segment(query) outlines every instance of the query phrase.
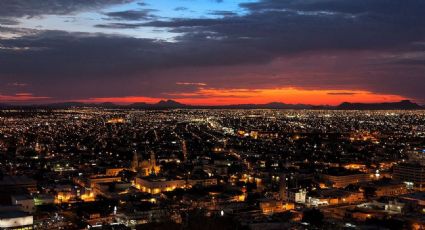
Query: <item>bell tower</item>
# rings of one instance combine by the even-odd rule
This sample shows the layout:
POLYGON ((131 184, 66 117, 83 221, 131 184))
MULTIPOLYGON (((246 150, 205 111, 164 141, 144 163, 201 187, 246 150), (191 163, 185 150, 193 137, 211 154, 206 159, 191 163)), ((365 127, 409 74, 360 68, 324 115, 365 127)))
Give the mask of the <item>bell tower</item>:
POLYGON ((131 164, 131 170, 137 172, 139 168, 139 164, 141 159, 139 159, 139 155, 135 149, 133 152, 133 158, 131 164))
POLYGON ((150 174, 154 175, 155 173, 156 175, 156 157, 154 151, 150 151, 150 174))

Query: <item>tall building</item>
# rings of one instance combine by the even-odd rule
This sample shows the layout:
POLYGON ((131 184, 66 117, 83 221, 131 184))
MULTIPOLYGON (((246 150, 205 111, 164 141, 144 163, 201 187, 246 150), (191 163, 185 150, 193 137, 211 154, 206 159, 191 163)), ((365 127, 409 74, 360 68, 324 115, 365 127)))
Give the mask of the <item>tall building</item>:
POLYGON ((415 188, 421 189, 419 190, 425 189, 425 166, 418 163, 401 163, 403 164, 399 164, 394 167, 393 175, 393 179, 405 182, 411 185, 415 188))
POLYGON ((287 178, 286 174, 282 174, 280 177, 279 191, 279 195, 281 200, 286 201, 288 197, 288 176, 287 178))
POLYGON ((408 158, 409 158, 409 162, 415 162, 417 163, 425 166, 425 149, 414 149, 416 150, 411 150, 407 152, 408 158))

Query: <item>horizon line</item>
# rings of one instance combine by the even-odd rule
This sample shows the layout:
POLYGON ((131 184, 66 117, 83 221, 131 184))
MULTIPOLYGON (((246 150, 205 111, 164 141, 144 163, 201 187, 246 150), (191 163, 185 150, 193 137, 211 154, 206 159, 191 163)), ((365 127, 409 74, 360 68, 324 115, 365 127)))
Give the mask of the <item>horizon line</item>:
POLYGON ((75 103, 79 103, 87 105, 95 105, 110 104, 118 106, 130 106, 136 104, 156 105, 162 102, 173 102, 183 105, 181 106, 208 107, 230 106, 251 105, 267 105, 275 103, 283 104, 288 105, 294 105, 317 106, 324 106, 333 107, 341 105, 345 103, 356 104, 382 104, 399 103, 404 101, 409 102, 416 104, 420 106, 425 106, 415 101, 417 100, 407 99, 392 101, 363 102, 357 102, 343 101, 337 104, 331 105, 333 104, 320 104, 298 103, 289 103, 278 101, 272 101, 265 103, 245 103, 223 104, 192 104, 179 102, 178 99, 161 99, 156 102, 148 102, 144 101, 130 102, 129 103, 123 102, 112 102, 108 101, 102 102, 90 102, 75 100, 68 100, 53 102, 42 102, 38 103, 20 102, 0 103, 0 105, 21 106, 46 106, 58 104, 75 103))

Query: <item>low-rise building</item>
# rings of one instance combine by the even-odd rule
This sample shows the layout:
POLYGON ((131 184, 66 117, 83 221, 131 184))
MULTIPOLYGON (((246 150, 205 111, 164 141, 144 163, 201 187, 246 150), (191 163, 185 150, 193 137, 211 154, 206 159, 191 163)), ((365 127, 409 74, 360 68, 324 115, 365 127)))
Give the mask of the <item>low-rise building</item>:
POLYGON ((272 199, 262 199, 264 200, 260 200, 259 204, 260 208, 264 214, 271 214, 275 213, 282 212, 294 209, 295 207, 294 203, 289 203, 278 200, 272 199))
POLYGON ((305 189, 291 189, 287 191, 287 199, 289 202, 296 203, 304 203, 306 202, 306 198, 307 192, 305 189))
POLYGON ((31 213, 34 212, 35 206, 34 198, 32 196, 25 194, 21 194, 23 195, 13 195, 11 198, 13 206, 14 205, 15 205, 19 206, 21 210, 27 212, 31 213))
POLYGON ((0 191, 4 191, 13 192, 19 191, 26 190, 31 193, 35 193, 37 190, 36 185, 37 187, 37 185, 36 181, 26 176, 3 176, 0 180, 0 191))
POLYGON ((375 192, 375 196, 379 197, 384 196, 396 196, 408 193, 409 191, 405 183, 388 179, 384 179, 376 181, 375 181, 368 183, 364 186, 363 185, 363 189, 372 188, 375 192))
POLYGON ((308 196, 307 203, 310 206, 324 206, 329 205, 350 204, 360 202, 364 200, 364 197, 362 192, 355 192, 347 191, 339 189, 324 189, 319 192, 318 195, 309 197, 308 196))
POLYGON ((148 193, 155 194, 167 191, 172 191, 177 188, 184 188, 188 185, 187 184, 186 180, 180 179, 170 179, 159 177, 137 177, 135 181, 135 186, 142 191, 148 193))
POLYGON ((372 180, 372 177, 368 174, 358 171, 352 170, 348 170, 344 168, 331 168, 326 172, 322 174, 322 179, 333 187, 336 188, 344 188, 351 184, 355 184, 359 183, 368 182, 372 180))
POLYGON ((34 220, 33 215, 23 211, 11 209, 8 208, 4 209, 0 207, 0 229, 7 229, 32 230, 33 228, 34 220))
POLYGON ((87 180, 87 185, 91 188, 92 188, 96 185, 94 184, 102 183, 119 182, 121 182, 121 177, 113 176, 95 176, 97 177, 92 177, 87 180))

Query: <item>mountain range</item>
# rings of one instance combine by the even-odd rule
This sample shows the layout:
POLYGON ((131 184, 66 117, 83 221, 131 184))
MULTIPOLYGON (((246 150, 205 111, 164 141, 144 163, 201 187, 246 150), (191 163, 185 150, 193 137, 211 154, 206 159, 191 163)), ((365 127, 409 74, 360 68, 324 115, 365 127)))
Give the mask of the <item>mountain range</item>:
POLYGON ((273 102, 265 104, 243 104, 225 105, 213 106, 191 105, 183 104, 173 100, 162 100, 157 103, 152 104, 141 102, 125 105, 120 105, 108 102, 97 104, 92 104, 80 102, 68 102, 48 104, 38 105, 22 105, 0 104, 0 109, 15 108, 48 108, 57 109, 91 107, 115 109, 312 109, 321 110, 319 109, 328 110, 418 110, 425 109, 425 107, 413 102, 409 100, 405 100, 398 102, 376 103, 354 103, 344 102, 336 106, 322 105, 322 106, 303 104, 289 104, 278 102, 273 102))

